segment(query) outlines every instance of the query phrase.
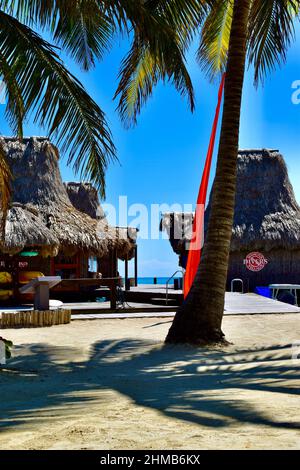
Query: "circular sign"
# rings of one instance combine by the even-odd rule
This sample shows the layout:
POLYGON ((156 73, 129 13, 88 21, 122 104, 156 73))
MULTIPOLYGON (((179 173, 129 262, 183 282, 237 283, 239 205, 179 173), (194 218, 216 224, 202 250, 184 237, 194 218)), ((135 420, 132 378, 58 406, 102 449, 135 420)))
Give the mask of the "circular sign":
POLYGON ((247 269, 251 271, 257 272, 262 270, 268 262, 267 260, 262 253, 258 252, 252 252, 247 255, 245 260, 244 262, 246 266, 247 269))

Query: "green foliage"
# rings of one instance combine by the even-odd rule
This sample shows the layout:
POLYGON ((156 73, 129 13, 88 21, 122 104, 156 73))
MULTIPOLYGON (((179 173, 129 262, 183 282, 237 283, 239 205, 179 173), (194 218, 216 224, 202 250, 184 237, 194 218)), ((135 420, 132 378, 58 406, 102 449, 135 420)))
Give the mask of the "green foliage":
MULTIPOLYGON (((146 102, 148 98, 152 95, 153 89, 160 79, 163 81, 167 80, 172 82, 177 90, 184 96, 188 96, 189 104, 193 112, 195 105, 193 85, 185 64, 183 51, 178 46, 175 41, 173 42, 169 41, 169 46, 165 43, 164 47, 165 53, 161 55, 157 52, 153 52, 154 46, 144 39, 136 35, 129 53, 123 61, 119 76, 120 80, 118 88, 114 97, 120 96, 118 108, 121 118, 126 125, 135 124, 137 116, 140 112, 142 107, 146 102)), ((159 50, 159 39, 156 46, 159 50)))
POLYGON ((253 0, 250 16, 249 25, 249 38, 248 42, 249 58, 249 62, 254 65, 255 73, 255 83, 262 81, 269 71, 273 71, 276 66, 286 61, 287 50, 295 36, 295 21, 299 19, 299 10, 300 4, 299 0, 269 0, 268 2, 261 0, 253 0))
MULTIPOLYGON (((151 35, 140 35, 140 30, 136 29, 131 49, 122 64, 119 86, 116 95, 120 97, 118 108, 122 119, 127 125, 135 124, 137 115, 152 93, 155 86, 159 80, 170 80, 179 92, 188 96, 192 111, 194 107, 194 99, 193 88, 185 63, 185 56, 188 46, 196 34, 200 33, 200 43, 197 55, 198 61, 211 81, 226 70, 234 0, 222 0, 190 2, 172 1, 167 2, 158 0, 144 2, 145 7, 160 25, 159 36, 156 46, 151 35), (162 35, 167 32, 168 40, 162 35)), ((264 79, 265 75, 277 65, 285 61, 287 49, 294 37, 294 26, 299 17, 300 0, 252 0, 249 19, 248 46, 248 52, 249 64, 254 64, 256 84, 264 79)))
POLYGON ((216 0, 207 17, 202 28, 200 44, 197 54, 198 61, 203 69, 211 80, 215 78, 220 73, 225 72, 226 68, 229 43, 231 29, 233 10, 234 1, 230 0, 226 1, 222 0, 216 0))
MULTIPOLYGON (((286 60, 286 53, 294 37, 295 22, 299 19, 299 0, 252 0, 248 28, 248 53, 249 65, 253 63, 255 73, 254 80, 256 85, 264 80, 265 76, 277 66, 286 60)), ((198 59, 202 67, 211 79, 224 72, 226 68, 233 9, 233 0, 216 0, 205 20, 202 31, 200 45, 198 52, 198 59)))
MULTIPOLYGON (((50 33, 54 43, 64 49, 85 70, 89 70, 111 46, 113 35, 118 31, 134 37, 131 49, 121 66, 120 83, 116 95, 120 95, 119 110, 124 121, 135 122, 136 117, 158 80, 170 80, 181 94, 188 97, 191 109, 194 110, 194 94, 192 84, 185 64, 184 53, 207 10, 209 2, 202 0, 100 0, 0 0, 0 73, 7 87, 7 117, 14 133, 22 138, 24 118, 33 114, 34 121, 48 130, 49 135, 68 157, 68 162, 81 177, 92 181, 105 197, 105 172, 109 162, 116 158, 116 152, 104 113, 86 92, 80 83, 67 69, 59 58, 57 49, 32 29, 37 27, 50 33)), ((8 176, 2 171, 2 182, 8 176)), ((4 166, 3 157, 0 171, 4 166)))
MULTIPOLYGON (((159 81, 171 82, 182 96, 187 97, 190 108, 194 111, 195 103, 193 85, 187 69, 185 57, 192 40, 200 33, 201 39, 197 58, 211 80, 226 69, 234 0, 134 0, 0 0, 0 74, 7 87, 7 118, 15 134, 22 137, 24 119, 32 112, 35 122, 48 129, 50 137, 69 155, 68 162, 81 177, 89 179, 105 194, 105 172, 109 163, 116 158, 116 152, 104 113, 86 92, 81 84, 67 69, 58 56, 58 50, 32 29, 37 27, 50 33, 54 43, 65 50, 85 70, 89 70, 110 48, 117 31, 127 35, 131 40, 130 50, 122 62, 119 75, 119 83, 115 96, 119 99, 118 110, 125 125, 135 124, 138 115, 159 81)), ((264 78, 267 72, 286 59, 286 51, 294 36, 294 25, 299 16, 300 0, 252 0, 249 20, 248 49, 249 64, 254 64, 256 83, 264 78)), ((0 154, 0 192, 9 194, 3 182, 7 176, 4 158, 0 154)))
POLYGON ((142 107, 153 92, 154 87, 160 80, 171 82, 180 94, 187 97, 192 111, 195 107, 195 103, 193 85, 186 66, 185 53, 193 38, 198 31, 203 20, 208 11, 210 2, 197 0, 188 2, 180 0, 151 0, 144 2, 143 9, 143 18, 142 29, 136 17, 132 22, 135 26, 131 48, 121 65, 119 85, 115 97, 119 97, 118 109, 122 120, 127 125, 135 124, 142 107))
POLYGON ((0 10, 0 62, 3 78, 7 86, 8 101, 7 112, 15 133, 22 136, 22 122, 29 111, 33 112, 35 122, 48 129, 50 138, 54 138, 57 144, 61 146, 62 151, 69 154, 68 163, 72 164, 76 173, 80 173, 81 177, 91 179, 101 191, 103 197, 105 193, 105 170, 109 161, 115 159, 115 150, 104 114, 100 108, 86 92, 81 84, 64 66, 53 47, 30 28, 6 13, 0 10))
POLYGON ((13 347, 13 343, 9 340, 5 339, 1 337, 0 336, 0 341, 4 341, 3 342, 5 346, 5 351, 6 359, 10 359, 11 357, 11 348, 13 347))

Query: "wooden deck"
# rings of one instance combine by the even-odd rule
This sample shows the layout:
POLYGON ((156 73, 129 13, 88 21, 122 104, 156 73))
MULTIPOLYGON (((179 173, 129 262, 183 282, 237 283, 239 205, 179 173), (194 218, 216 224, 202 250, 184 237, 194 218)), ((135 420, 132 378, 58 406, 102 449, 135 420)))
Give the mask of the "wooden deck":
MULTIPOLYGON (((131 287, 129 292, 140 292, 145 293, 143 292, 155 294, 161 293, 165 295, 166 293, 166 285, 162 284, 156 284, 158 285, 150 284, 141 284, 136 287, 131 287)), ((169 289, 170 293, 174 293, 176 295, 182 295, 182 290, 174 290, 174 286, 170 283, 169 289)))
POLYGON ((71 310, 73 314, 83 314, 88 313, 99 314, 103 314, 107 313, 109 315, 116 313, 122 312, 123 314, 132 312, 139 313, 143 312, 147 313, 154 312, 152 313, 161 312, 174 312, 176 307, 172 306, 166 306, 162 301, 161 305, 154 305, 147 303, 134 302, 126 303, 124 307, 120 307, 113 310, 110 307, 110 302, 89 302, 87 303, 65 303, 64 308, 72 309, 71 310))
MULTIPOLYGON (((86 303, 63 304, 63 308, 70 309, 72 313, 72 320, 115 318, 132 318, 155 317, 173 317, 177 308, 173 306, 168 307, 163 304, 154 306, 146 303, 134 303, 130 302, 125 308, 121 308, 114 310, 110 310, 110 306, 109 302, 90 302, 86 303)), ((269 314, 300 313, 300 307, 294 306, 253 294, 226 293, 225 306, 224 315, 244 315, 269 314)), ((24 305, 23 307, 11 309, 4 308, 0 309, 0 313, 9 311, 11 312, 29 309, 24 305)))
MULTIPOLYGON (((155 296, 159 297, 161 296, 165 297, 166 295, 166 285, 161 284, 153 285, 142 284, 136 287, 131 287, 130 290, 126 291, 126 294, 134 294, 136 295, 141 294, 145 294, 151 296, 155 296)), ((173 285, 168 286, 168 294, 169 294, 171 298, 175 296, 176 297, 181 297, 183 294, 182 290, 175 290, 173 285)))
POLYGON ((254 294, 247 294, 231 293, 227 292, 225 299, 225 308, 224 315, 248 314, 246 315, 254 314, 263 314, 300 313, 300 308, 297 306, 290 305, 282 302, 254 294))
MULTIPOLYGON (((125 294, 126 295, 126 299, 130 304, 131 302, 148 303, 158 305, 166 305, 166 285, 140 285, 136 287, 131 287, 129 291, 128 289, 125 294)), ((181 304, 183 300, 183 295, 182 290, 174 290, 173 284, 168 287, 168 305, 173 305, 174 307, 181 304)))
MULTIPOLYGON (((300 308, 296 306, 291 305, 267 298, 254 294, 226 293, 224 315, 244 315, 269 314, 300 313, 300 308)), ((81 313, 76 310, 72 315, 73 320, 95 319, 124 318, 162 317, 174 317, 175 313, 175 308, 169 307, 167 311, 165 307, 157 307, 157 311, 148 312, 146 308, 143 310, 133 308, 129 311, 121 309, 117 312, 105 313, 99 313, 90 309, 88 312, 83 309, 81 313)), ((71 308, 69 304, 67 308, 71 308)))

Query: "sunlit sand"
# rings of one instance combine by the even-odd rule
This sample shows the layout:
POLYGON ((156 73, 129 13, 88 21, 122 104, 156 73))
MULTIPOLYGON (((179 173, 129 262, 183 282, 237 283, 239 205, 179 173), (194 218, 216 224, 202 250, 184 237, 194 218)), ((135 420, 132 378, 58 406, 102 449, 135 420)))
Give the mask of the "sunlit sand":
POLYGON ((0 371, 1 406, 0 449, 230 449, 300 449, 299 428, 300 424, 299 407, 300 363, 296 349, 292 350, 291 345, 300 339, 299 314, 265 315, 225 316, 224 329, 228 340, 235 344, 223 349, 197 349, 190 347, 164 347, 162 342, 170 325, 170 318, 153 318, 114 320, 74 321, 68 325, 54 326, 50 328, 6 330, 5 335, 14 341, 15 349, 6 370, 0 371))

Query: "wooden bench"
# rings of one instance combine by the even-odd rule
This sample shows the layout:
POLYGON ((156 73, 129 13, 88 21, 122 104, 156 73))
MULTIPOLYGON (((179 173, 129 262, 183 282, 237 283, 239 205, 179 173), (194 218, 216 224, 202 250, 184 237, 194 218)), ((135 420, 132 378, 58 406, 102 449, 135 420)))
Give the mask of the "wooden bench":
POLYGON ((32 280, 27 284, 19 289, 20 294, 34 294, 34 310, 38 310, 43 311, 49 310, 49 290, 61 282, 61 276, 42 276, 36 278, 32 280))

